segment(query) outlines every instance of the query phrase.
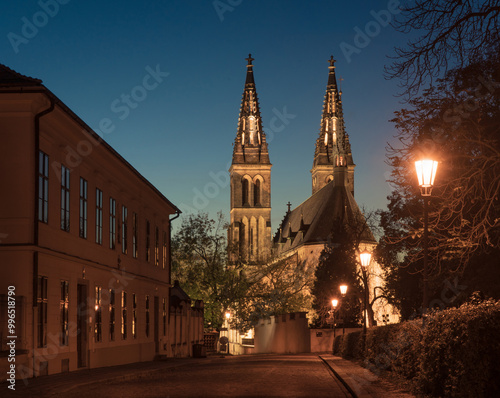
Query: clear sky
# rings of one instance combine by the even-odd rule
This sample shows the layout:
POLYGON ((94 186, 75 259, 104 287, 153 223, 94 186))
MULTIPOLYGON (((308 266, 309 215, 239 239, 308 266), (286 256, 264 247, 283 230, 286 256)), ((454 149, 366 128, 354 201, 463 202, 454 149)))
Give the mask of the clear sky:
POLYGON ((98 131, 103 120, 110 119, 113 131, 104 135, 105 140, 183 211, 202 210, 213 216, 221 209, 229 220, 229 189, 227 169, 230 164, 246 70, 246 57, 252 52, 256 85, 272 164, 272 228, 274 233, 285 212, 288 200, 294 208, 311 195, 311 169, 328 75, 328 58, 333 54, 336 59, 337 78, 341 77, 344 116, 355 163, 355 197, 360 205, 370 209, 385 208, 390 188, 386 181, 390 169, 385 163, 385 147, 396 131, 389 121, 401 106, 396 82, 384 80, 383 69, 394 46, 403 44, 407 39, 386 24, 397 10, 398 0, 385 1, 219 0, 175 0, 171 1, 23 0, 4 4, 0 19, 0 62, 23 74, 42 79, 45 85, 89 125, 98 131))

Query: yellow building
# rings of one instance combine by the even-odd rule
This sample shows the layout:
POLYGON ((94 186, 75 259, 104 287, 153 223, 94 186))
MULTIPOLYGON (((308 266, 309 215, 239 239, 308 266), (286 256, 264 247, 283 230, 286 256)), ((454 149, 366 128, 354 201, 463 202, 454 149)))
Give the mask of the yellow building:
MULTIPOLYGON (((1 323, 0 338, 3 352, 10 353, 14 339, 15 365, 18 377, 49 374, 80 369, 151 360, 157 355, 169 355, 171 348, 169 340, 170 224, 179 210, 37 79, 24 76, 0 64, 0 182, 1 192, 0 215, 0 265, 1 323), (15 323, 8 324, 7 311, 9 302, 8 291, 15 300, 15 323)), ((2 373, 9 367, 8 356, 0 358, 2 373)))

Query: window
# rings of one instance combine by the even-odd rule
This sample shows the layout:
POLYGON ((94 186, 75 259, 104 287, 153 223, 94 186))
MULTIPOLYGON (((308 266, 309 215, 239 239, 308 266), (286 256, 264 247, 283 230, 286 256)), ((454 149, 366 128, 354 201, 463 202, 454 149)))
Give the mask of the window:
POLYGON ((146 261, 149 262, 150 260, 150 224, 149 220, 146 220, 146 261))
POLYGON ((61 289, 60 304, 60 327, 61 325, 60 334, 60 346, 67 346, 69 338, 68 319, 69 297, 69 281, 61 281, 60 285, 61 289))
POLYGON ((167 305, 166 298, 163 298, 162 307, 163 328, 163 336, 166 336, 167 316, 167 305))
POLYGON ((247 179, 243 179, 242 184, 242 205, 248 205, 248 188, 249 186, 248 181, 247 179))
POLYGON ((47 223, 48 221, 48 179, 49 175, 48 162, 48 155, 41 151, 39 153, 38 188, 38 220, 47 223))
POLYGON ((122 252, 123 254, 127 254, 127 232, 128 212, 127 207, 123 206, 122 207, 122 252))
POLYGON ((99 342, 102 341, 102 315, 101 298, 102 300, 101 291, 101 287, 97 286, 95 288, 95 326, 94 330, 95 342, 99 342))
POLYGON ((61 229, 65 231, 69 231, 70 227, 70 170, 62 164, 61 167, 61 229))
POLYGON ((38 332, 37 337, 38 347, 47 347, 47 302, 48 304, 47 295, 47 277, 39 276, 38 279, 37 303, 38 311, 37 330, 38 332))
POLYGON ((154 253, 155 257, 154 261, 156 266, 159 266, 159 231, 158 227, 155 227, 155 251, 154 253))
POLYGON ((167 234, 164 230, 163 234, 163 238, 162 257, 162 268, 165 269, 167 265, 167 234))
POLYGON ((109 290, 110 295, 109 300, 109 323, 110 341, 114 341, 115 337, 115 292, 114 288, 109 290))
POLYGON ((96 243, 101 244, 102 244, 102 237, 103 221, 102 217, 103 211, 103 194, 101 190, 97 188, 96 191, 96 243))
POLYGON ((136 294, 133 294, 132 297, 133 310, 132 323, 132 334, 134 339, 138 338, 137 337, 137 298, 136 294))
POLYGON ((122 312, 121 333, 124 340, 127 338, 127 295, 125 291, 122 291, 122 298, 121 302, 122 312))
POLYGON ((109 211, 110 213, 109 220, 110 224, 109 225, 110 239, 109 246, 110 244, 110 249, 115 249, 116 237, 116 200, 110 197, 110 207, 109 211))
POLYGON ((261 183, 259 179, 257 179, 254 185, 254 206, 260 205, 260 203, 261 183))
POLYGON ((146 337, 149 337, 150 325, 150 312, 149 314, 150 302, 149 297, 150 296, 146 295, 145 307, 146 317, 146 337))
POLYGON ((87 190, 87 185, 88 185, 86 180, 80 177, 80 208, 79 213, 80 211, 79 218, 79 237, 87 239, 87 201, 88 197, 87 190))
POLYGON ((137 230, 137 214, 135 213, 133 213, 133 217, 132 222, 133 226, 132 245, 132 253, 134 258, 136 258, 138 257, 138 253, 137 230))

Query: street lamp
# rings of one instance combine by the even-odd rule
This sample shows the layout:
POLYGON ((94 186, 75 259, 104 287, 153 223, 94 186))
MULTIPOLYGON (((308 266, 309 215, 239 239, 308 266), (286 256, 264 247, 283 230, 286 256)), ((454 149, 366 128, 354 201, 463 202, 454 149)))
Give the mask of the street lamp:
POLYGON ((415 166, 419 185, 422 197, 424 198, 424 258, 423 281, 423 319, 425 323, 425 316, 429 305, 428 290, 427 286, 428 284, 428 201, 426 197, 430 197, 437 170, 438 162, 430 159, 424 159, 415 162, 415 166))
POLYGON ((230 351, 229 340, 230 336, 229 321, 229 320, 231 316, 230 312, 226 312, 225 314, 226 322, 226 326, 227 340, 228 338, 227 345, 227 352, 229 355, 230 351))
POLYGON ((359 254, 361 266, 363 283, 364 287, 364 302, 363 325, 363 334, 366 335, 367 324, 367 319, 368 297, 368 285, 367 270, 370 263, 372 254, 366 250, 365 250, 359 254))
POLYGON ((338 304, 338 300, 336 299, 332 299, 333 317, 333 336, 335 339, 335 330, 336 332, 335 325, 335 315, 338 304))
MULTIPOLYGON (((345 333, 345 311, 344 306, 342 301, 341 311, 342 309, 342 318, 343 332, 343 336, 345 333)), ((339 286, 342 297, 344 298, 347 292, 348 286, 345 284, 343 284, 339 286)))

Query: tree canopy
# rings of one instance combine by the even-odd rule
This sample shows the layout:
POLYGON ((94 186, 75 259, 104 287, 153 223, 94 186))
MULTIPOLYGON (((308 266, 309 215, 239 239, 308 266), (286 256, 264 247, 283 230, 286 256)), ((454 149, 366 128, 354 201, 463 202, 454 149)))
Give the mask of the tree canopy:
POLYGON ((229 252, 234 249, 227 245, 227 224, 221 211, 215 220, 209 218, 207 213, 184 216, 180 228, 172 239, 172 279, 179 280, 181 286, 192 299, 202 299, 205 305, 205 327, 217 328, 222 325, 225 311, 231 310, 231 325, 241 330, 249 329, 258 319, 289 312, 300 311, 310 306, 310 298, 307 293, 312 280, 309 274, 313 271, 306 269, 304 262, 274 259, 262 264, 245 264, 241 261, 229 262, 229 252))

